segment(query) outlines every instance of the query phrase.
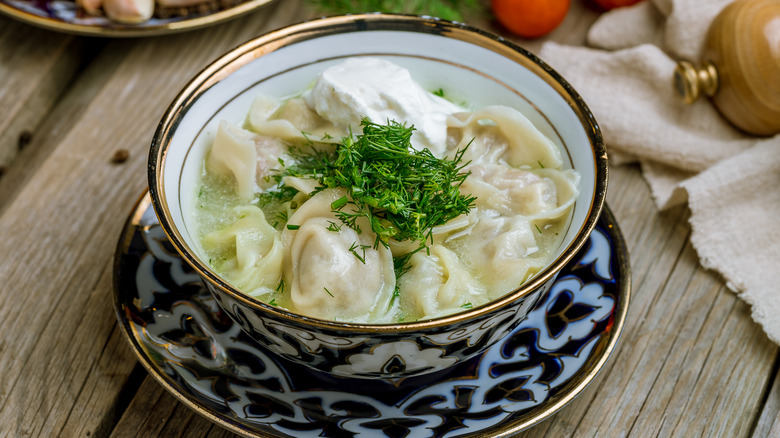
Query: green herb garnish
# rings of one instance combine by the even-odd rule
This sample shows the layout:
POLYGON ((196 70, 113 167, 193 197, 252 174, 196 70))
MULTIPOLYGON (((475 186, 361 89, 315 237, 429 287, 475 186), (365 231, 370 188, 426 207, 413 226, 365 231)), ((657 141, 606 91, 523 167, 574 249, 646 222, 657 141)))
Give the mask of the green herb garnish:
POLYGON ((366 253, 365 252, 367 248, 370 248, 370 246, 359 244, 357 242, 353 242, 353 243, 349 249, 349 251, 353 253, 356 258, 362 263, 365 264, 365 257, 366 253), (358 250, 362 250, 362 255, 357 252, 358 250))
POLYGON ((325 286, 324 289, 328 294, 329 295, 332 297, 334 297, 334 296, 325 286))
MULTIPOLYGON (((470 173, 462 171, 468 163, 461 163, 465 149, 455 152, 453 159, 438 159, 428 149, 414 150, 410 141, 414 128, 391 120, 385 125, 374 123, 365 118, 361 121, 362 135, 344 137, 334 152, 321 151, 314 147, 290 150, 295 162, 273 175, 278 184, 275 189, 258 196, 258 204, 262 207, 273 201, 280 202, 291 199, 298 192, 283 185, 283 176, 316 178, 320 185, 315 192, 328 188, 347 188, 348 195, 333 202, 330 207, 339 221, 361 234, 357 219, 366 218, 377 237, 372 247, 388 246, 389 239, 420 241, 420 250, 432 241, 432 229, 460 215, 468 213, 476 197, 461 194, 459 188, 470 173)), ((402 274, 411 254, 395 264, 397 272, 402 274)), ((327 230, 338 231, 341 226, 331 222, 327 230)), ((360 259, 360 254, 356 251, 361 245, 350 250, 360 259)))
POLYGON ((328 221, 329 225, 326 229, 329 231, 335 232, 339 232, 341 229, 342 225, 339 225, 332 221, 328 221))
POLYGON ((412 148, 410 141, 414 128, 391 120, 385 125, 376 124, 364 118, 361 122, 364 131, 355 138, 347 136, 337 148, 335 159, 318 172, 320 183, 327 188, 340 187, 347 188, 350 199, 343 198, 333 203, 332 207, 337 216, 343 223, 359 232, 356 222, 359 217, 366 217, 377 237, 374 248, 380 243, 386 246, 390 237, 399 240, 418 240, 423 245, 432 240, 432 229, 462 214, 468 213, 474 202, 474 197, 461 194, 459 188, 470 172, 462 172, 467 163, 461 163, 465 149, 456 152, 452 160, 436 158, 427 148, 419 151, 412 148))

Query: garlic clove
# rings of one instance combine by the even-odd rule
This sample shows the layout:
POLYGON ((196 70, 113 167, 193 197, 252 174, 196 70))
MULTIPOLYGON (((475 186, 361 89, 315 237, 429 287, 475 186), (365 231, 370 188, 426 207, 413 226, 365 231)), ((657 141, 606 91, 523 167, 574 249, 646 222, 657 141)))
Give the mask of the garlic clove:
POLYGON ((106 15, 111 19, 118 22, 130 24, 144 22, 151 18, 154 11, 154 0, 104 0, 103 7, 106 15))

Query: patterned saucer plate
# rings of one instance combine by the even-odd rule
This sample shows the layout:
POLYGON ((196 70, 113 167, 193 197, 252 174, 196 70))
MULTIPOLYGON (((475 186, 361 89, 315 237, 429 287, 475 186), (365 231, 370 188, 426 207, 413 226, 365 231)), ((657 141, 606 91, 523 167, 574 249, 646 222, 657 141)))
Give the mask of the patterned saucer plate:
POLYGON ((114 22, 103 16, 91 16, 80 10, 74 0, 0 0, 0 12, 17 20, 43 28, 60 32, 92 36, 115 37, 134 37, 170 34, 209 26, 232 19, 256 10, 275 0, 246 0, 233 5, 212 11, 184 16, 173 16, 165 18, 154 18, 138 24, 125 24, 114 22))
POLYGON ((115 305, 120 326, 142 364, 175 397, 209 419, 234 432, 248 436, 297 437, 420 437, 507 436, 543 421, 574 398, 592 381, 614 348, 625 321, 630 293, 630 273, 624 241, 610 210, 606 207, 587 244, 560 274, 553 287, 515 331, 480 356, 448 370, 394 381, 339 378, 288 362, 255 343, 221 311, 198 277, 172 248, 157 221, 148 196, 144 195, 135 207, 121 235, 115 258, 115 305))

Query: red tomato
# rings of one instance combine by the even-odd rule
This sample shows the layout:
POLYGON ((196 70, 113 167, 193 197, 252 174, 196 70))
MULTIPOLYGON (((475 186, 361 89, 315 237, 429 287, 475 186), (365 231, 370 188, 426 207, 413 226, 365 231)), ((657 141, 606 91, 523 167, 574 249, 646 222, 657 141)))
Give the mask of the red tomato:
POLYGON ((491 0, 492 10, 498 21, 508 30, 516 35, 527 38, 536 38, 547 34, 556 28, 564 19, 570 7, 570 0, 491 0))
POLYGON ((591 4, 598 8, 602 10, 610 10, 616 8, 632 5, 638 3, 643 0, 589 0, 591 4))

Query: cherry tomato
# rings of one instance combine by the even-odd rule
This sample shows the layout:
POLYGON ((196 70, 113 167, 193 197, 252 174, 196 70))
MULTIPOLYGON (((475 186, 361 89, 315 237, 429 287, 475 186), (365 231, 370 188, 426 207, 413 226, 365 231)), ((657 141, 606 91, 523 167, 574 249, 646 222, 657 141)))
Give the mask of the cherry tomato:
POLYGON ((589 0, 592 5, 599 9, 604 10, 610 10, 616 8, 632 5, 638 3, 643 0, 589 0))
POLYGON ((535 38, 548 34, 558 26, 564 19, 570 7, 570 0, 490 0, 493 12, 500 24, 515 35, 527 38, 535 38))

